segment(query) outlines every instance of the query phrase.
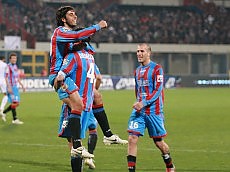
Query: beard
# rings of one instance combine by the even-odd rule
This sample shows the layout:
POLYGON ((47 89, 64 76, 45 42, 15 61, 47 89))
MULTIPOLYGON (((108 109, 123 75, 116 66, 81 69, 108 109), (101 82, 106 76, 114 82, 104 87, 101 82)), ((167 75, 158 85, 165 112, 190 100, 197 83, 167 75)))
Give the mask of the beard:
POLYGON ((66 21, 66 23, 69 27, 73 29, 74 28, 78 25, 77 24, 73 24, 68 21, 66 21))

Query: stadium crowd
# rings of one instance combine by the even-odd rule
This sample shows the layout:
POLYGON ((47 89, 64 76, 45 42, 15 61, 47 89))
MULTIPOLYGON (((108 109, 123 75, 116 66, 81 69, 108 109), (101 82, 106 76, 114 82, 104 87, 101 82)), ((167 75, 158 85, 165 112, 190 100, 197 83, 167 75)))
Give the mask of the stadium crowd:
MULTIPOLYGON (((206 2, 194 4, 185 3, 184 6, 176 7, 150 6, 144 6, 120 5, 115 3, 102 6, 102 3, 95 2, 92 4, 70 4, 76 7, 76 9, 79 19, 78 19, 80 26, 88 26, 104 18, 108 21, 109 27, 107 31, 99 33, 93 40, 94 42, 127 43, 147 42, 152 43, 170 43, 193 44, 230 44, 230 9, 218 6, 212 3, 206 2)), ((55 19, 55 11, 61 4, 49 3, 43 3, 34 0, 32 4, 30 0, 17 0, 18 3, 13 3, 10 1, 1 0, 2 5, 0 10, 1 14, 0 23, 1 30, 0 35, 1 41, 4 35, 20 35, 23 30, 33 36, 37 41, 44 42, 49 42, 53 30, 56 26, 55 19), (11 17, 12 21, 15 21, 16 25, 21 26, 16 29, 7 27, 4 18, 9 19, 10 10, 14 12, 11 17)))

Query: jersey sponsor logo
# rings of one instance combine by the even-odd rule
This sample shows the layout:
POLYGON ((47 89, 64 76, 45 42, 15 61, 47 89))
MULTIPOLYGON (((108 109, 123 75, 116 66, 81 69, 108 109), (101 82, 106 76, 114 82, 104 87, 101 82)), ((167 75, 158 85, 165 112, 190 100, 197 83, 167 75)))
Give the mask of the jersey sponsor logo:
POLYGON ((163 82, 163 75, 157 75, 157 82, 163 82))
POLYGON ((137 82, 139 87, 148 86, 149 86, 149 80, 138 80, 137 82))
POLYGON ((90 54, 82 53, 78 53, 80 54, 80 58, 83 59, 93 59, 94 61, 94 57, 90 54))

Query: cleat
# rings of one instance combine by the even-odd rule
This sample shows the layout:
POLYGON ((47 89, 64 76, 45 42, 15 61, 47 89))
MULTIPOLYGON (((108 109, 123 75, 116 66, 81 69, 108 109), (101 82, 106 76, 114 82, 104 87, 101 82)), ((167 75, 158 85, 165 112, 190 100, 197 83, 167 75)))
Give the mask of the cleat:
POLYGON ((174 164, 172 168, 166 168, 166 172, 176 172, 176 171, 174 164))
POLYGON ((85 158, 84 160, 84 164, 88 166, 90 170, 91 169, 95 169, 96 168, 94 162, 95 161, 91 158, 85 158))
POLYGON ((81 156, 83 158, 93 158, 94 156, 94 155, 89 153, 86 148, 82 146, 80 147, 79 147, 75 149, 72 147, 71 150, 71 156, 76 157, 77 156, 81 156))
POLYGON ((127 144, 128 144, 128 141, 126 140, 122 140, 121 137, 120 139, 118 135, 113 135, 109 137, 104 136, 103 142, 105 145, 118 144, 124 144, 122 145, 127 144))
POLYGON ((18 119, 15 120, 14 121, 13 119, 12 124, 15 124, 20 125, 24 123, 25 122, 23 122, 18 119))
POLYGON ((1 109, 0 113, 1 117, 4 122, 6 122, 6 113, 5 115, 1 109))

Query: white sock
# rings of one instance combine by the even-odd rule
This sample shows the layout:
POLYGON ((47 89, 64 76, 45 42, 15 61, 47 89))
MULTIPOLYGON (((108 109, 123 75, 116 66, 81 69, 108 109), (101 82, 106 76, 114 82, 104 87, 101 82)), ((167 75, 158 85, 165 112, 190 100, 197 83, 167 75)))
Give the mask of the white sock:
POLYGON ((4 95, 4 96, 1 103, 0 109, 3 110, 4 110, 4 108, 8 100, 8 99, 7 95, 4 95))

